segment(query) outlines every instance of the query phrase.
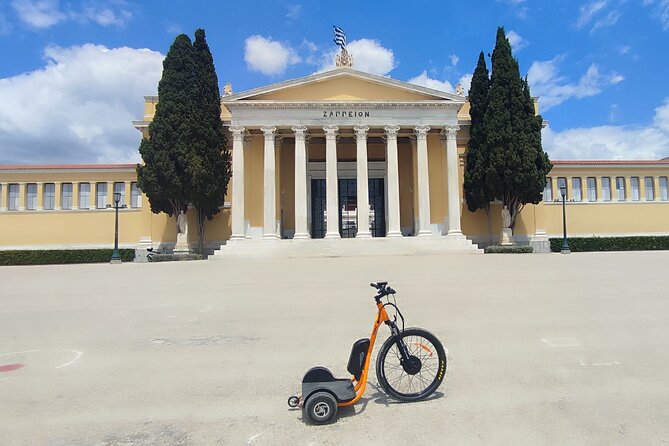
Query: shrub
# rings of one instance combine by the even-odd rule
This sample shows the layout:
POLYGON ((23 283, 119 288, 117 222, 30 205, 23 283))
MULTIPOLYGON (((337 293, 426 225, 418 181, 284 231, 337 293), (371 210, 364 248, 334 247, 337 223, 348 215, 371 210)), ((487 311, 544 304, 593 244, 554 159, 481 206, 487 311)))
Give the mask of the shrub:
MULTIPOLYGON (((567 238, 571 252, 611 251, 630 251, 653 250, 669 250, 669 236, 631 236, 627 237, 585 237, 567 238)), ((556 252, 561 252, 562 238, 550 238, 551 251, 556 252)))
POLYGON ((511 245, 507 246, 495 245, 490 245, 484 249, 485 254, 486 253, 516 254, 525 253, 533 253, 533 247, 529 245, 511 245))
POLYGON ((158 253, 152 255, 151 262, 179 261, 198 260, 202 260, 203 256, 199 254, 156 254, 158 253))
MULTIPOLYGON (((65 249, 63 250, 12 250, 0 251, 0 265, 34 265, 57 264, 94 263, 102 263, 109 262, 113 253, 113 249, 65 249)), ((135 254, 135 249, 119 249, 120 256, 124 262, 130 262, 134 260, 135 254)))

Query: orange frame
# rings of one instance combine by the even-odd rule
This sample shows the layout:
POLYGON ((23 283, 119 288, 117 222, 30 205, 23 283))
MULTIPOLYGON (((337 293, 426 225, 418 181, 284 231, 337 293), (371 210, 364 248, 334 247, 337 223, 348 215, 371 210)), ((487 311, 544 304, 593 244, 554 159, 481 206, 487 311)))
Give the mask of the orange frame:
POLYGON ((377 301, 378 314, 371 333, 369 346, 360 380, 358 381, 353 377, 351 378, 352 382, 355 382, 354 390, 356 391, 356 397, 349 401, 336 404, 340 407, 352 405, 358 401, 361 398, 365 391, 371 357, 379 327, 383 323, 390 319, 382 303, 377 301))

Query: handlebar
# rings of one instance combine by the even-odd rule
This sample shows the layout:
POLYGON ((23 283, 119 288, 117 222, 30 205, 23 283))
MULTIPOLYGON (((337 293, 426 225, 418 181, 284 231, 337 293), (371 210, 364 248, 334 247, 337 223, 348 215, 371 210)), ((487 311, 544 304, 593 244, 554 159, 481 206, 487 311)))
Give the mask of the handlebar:
POLYGON ((377 301, 384 297, 388 295, 392 295, 396 294, 396 290, 389 286, 388 287, 388 282, 378 282, 376 283, 370 283, 370 286, 378 290, 377 295, 374 297, 377 301))

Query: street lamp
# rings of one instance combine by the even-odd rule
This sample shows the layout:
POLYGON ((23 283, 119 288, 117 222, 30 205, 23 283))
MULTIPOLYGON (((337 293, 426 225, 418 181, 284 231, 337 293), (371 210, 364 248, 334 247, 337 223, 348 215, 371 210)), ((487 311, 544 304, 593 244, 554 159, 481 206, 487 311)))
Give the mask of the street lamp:
MULTIPOLYGON (((114 192, 113 196, 114 198, 115 218, 115 227, 114 250, 110 262, 114 264, 123 262, 122 261, 120 254, 118 250, 118 212, 119 208, 127 208, 126 204, 119 206, 119 202, 121 201, 121 192, 114 192)), ((107 207, 112 207, 111 205, 107 205, 107 207)))
POLYGON ((563 211, 563 240, 561 250, 561 254, 569 254, 570 250, 567 239, 566 220, 566 200, 567 190, 566 185, 560 187, 560 192, 562 197, 563 211))

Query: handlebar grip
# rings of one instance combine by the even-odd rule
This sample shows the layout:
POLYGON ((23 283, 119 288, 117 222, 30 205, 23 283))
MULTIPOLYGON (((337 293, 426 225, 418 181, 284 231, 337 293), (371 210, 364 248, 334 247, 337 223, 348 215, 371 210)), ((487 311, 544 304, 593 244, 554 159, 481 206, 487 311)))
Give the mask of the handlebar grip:
POLYGON ((389 287, 387 287, 386 290, 388 293, 389 294, 394 294, 392 295, 396 294, 396 292, 393 288, 389 287))
POLYGON ((370 283, 370 286, 374 288, 377 288, 375 283, 370 283))

